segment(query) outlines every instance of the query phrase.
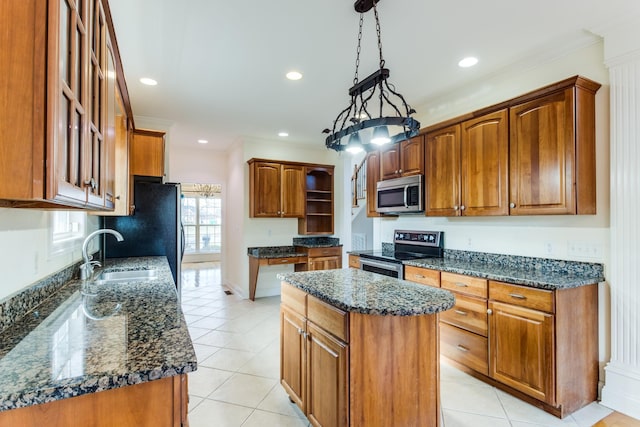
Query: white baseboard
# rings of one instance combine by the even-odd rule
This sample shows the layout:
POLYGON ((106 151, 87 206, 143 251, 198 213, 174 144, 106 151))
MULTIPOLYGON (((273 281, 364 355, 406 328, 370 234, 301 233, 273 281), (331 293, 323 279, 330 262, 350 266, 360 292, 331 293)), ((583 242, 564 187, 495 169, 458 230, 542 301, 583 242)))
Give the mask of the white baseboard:
POLYGON ((640 419, 640 372, 634 372, 634 368, 618 364, 610 363, 605 368, 605 384, 602 390, 602 399, 601 404, 607 407, 637 419, 640 419))

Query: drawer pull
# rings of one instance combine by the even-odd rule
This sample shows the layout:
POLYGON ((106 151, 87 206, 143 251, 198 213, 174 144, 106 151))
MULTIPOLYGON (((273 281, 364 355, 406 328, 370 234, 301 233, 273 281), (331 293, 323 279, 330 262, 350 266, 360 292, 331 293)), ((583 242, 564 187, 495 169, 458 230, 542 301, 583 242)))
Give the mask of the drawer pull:
POLYGON ((455 286, 462 287, 468 287, 468 285, 464 283, 458 282, 457 283, 456 281, 455 286))
POLYGON ((457 349, 464 352, 468 352, 470 350, 462 345, 458 344, 457 347, 457 349))
POLYGON ((279 262, 283 263, 287 263, 289 261, 286 259, 284 259, 279 262))
POLYGON ((467 312, 459 310, 454 310, 455 313, 459 315, 466 316, 467 314, 467 312))
POLYGON ((520 294, 510 293, 509 296, 516 299, 520 299, 522 300, 526 299, 526 296, 520 294))
POLYGON ((424 275, 416 274, 415 277, 420 279, 424 279, 425 277, 424 275))

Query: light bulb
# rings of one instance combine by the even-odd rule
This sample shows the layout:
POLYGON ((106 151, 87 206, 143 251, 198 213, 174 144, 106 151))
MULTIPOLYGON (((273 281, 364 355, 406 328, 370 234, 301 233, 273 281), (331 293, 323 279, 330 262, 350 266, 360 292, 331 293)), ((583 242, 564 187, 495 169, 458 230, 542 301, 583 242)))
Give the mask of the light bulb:
POLYGON ((382 145, 386 144, 390 142, 389 132, 387 126, 379 126, 373 129, 373 134, 371 139, 371 143, 378 145, 382 145))
POLYGON ((358 132, 354 132, 349 138, 349 141, 345 150, 352 154, 356 154, 362 152, 364 149, 361 142, 360 136, 358 132))

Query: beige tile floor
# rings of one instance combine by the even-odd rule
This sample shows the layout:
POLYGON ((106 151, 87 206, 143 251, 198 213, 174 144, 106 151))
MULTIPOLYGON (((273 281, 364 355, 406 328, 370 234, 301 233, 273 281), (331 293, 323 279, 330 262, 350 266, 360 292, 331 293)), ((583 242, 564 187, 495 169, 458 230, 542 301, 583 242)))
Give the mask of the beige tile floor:
MULTIPOLYGON (((183 264, 183 283, 182 304, 198 359, 198 371, 189 374, 189 419, 191 427, 232 427, 309 426, 307 419, 289 400, 279 383, 279 297, 260 298, 253 302, 226 294, 221 284, 219 263, 183 264)), ((444 427, 556 427, 589 427, 612 411, 596 402, 561 420, 471 377, 452 367, 441 363, 441 397, 444 427)))

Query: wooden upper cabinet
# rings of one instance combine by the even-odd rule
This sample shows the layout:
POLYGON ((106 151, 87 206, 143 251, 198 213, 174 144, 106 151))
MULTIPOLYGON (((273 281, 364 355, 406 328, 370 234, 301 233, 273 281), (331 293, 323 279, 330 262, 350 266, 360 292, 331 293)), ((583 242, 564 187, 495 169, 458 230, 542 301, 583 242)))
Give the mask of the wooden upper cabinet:
POLYGON ((399 144, 393 144, 380 150, 380 176, 381 180, 392 179, 400 176, 399 169, 400 171, 400 149, 399 144))
POLYGON ((380 179, 380 151, 374 151, 369 153, 368 152, 366 163, 366 189, 367 213, 367 217, 375 217, 382 216, 376 211, 377 203, 377 183, 380 179))
POLYGON ((279 217, 281 206, 280 198, 281 194, 281 185, 280 181, 281 177, 281 164, 273 162, 256 162, 250 164, 250 217, 279 217))
POLYGON ((424 135, 419 135, 411 139, 400 143, 400 176, 406 176, 424 174, 424 135))
POLYGON ((595 95, 600 85, 590 80, 575 76, 497 105, 427 129, 425 146, 425 212, 426 216, 574 214, 596 214, 595 151, 595 95))
POLYGON ((381 180, 391 179, 404 176, 415 175, 424 173, 424 138, 422 134, 409 140, 394 144, 380 150, 380 174, 381 180))
POLYGON ((298 164, 290 164, 268 161, 255 161, 250 161, 250 217, 280 217, 303 218, 305 211, 305 167, 298 164))
POLYGON ((595 173, 595 93, 601 85, 586 79, 578 77, 565 81, 564 88, 535 99, 510 107, 510 215, 559 214, 596 214, 595 173))
POLYGON ((426 134, 425 153, 426 164, 425 185, 425 215, 430 216, 458 216, 460 209, 460 125, 455 125, 426 134))
POLYGON ((130 149, 130 175, 134 175, 160 177, 164 177, 165 151, 165 132, 152 130, 135 129, 133 132, 130 149))
POLYGON ((508 190, 509 164, 508 111, 504 109, 462 123, 461 134, 461 190, 460 211, 462 215, 508 215, 508 190))
POLYGON ((0 61, 0 71, 5 77, 0 84, 0 93, 12 101, 1 104, 0 111, 4 120, 0 124, 0 133, 4 136, 0 140, 0 198, 5 206, 54 208, 72 207, 104 210, 113 208, 113 185, 107 158, 114 142, 106 137, 108 116, 107 75, 107 37, 112 36, 106 11, 109 5, 101 0, 61 0, 48 2, 3 2, 0 6, 0 26, 14 29, 0 40, 4 61, 0 61))
POLYGON ((305 186, 305 167, 300 165, 282 164, 281 169, 281 217, 298 218, 303 217, 305 212, 305 200, 304 196, 305 186))

